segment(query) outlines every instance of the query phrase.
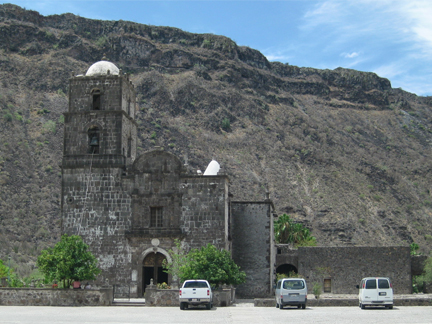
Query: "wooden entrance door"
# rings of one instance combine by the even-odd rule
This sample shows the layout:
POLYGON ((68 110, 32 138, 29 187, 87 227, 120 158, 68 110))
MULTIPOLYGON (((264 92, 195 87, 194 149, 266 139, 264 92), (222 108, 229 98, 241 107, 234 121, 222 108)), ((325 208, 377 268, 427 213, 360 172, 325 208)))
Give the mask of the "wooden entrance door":
POLYGON ((331 279, 324 279, 324 292, 326 293, 330 293, 331 291, 331 279))

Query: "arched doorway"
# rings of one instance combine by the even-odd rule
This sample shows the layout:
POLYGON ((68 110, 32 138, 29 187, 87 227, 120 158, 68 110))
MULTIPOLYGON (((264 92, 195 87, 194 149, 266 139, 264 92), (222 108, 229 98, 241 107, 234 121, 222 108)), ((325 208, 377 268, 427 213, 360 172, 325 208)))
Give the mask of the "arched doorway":
POLYGON ((163 260, 166 260, 166 257, 162 253, 156 252, 158 253, 150 253, 144 258, 143 263, 143 271, 142 290, 144 294, 146 286, 150 284, 152 278, 154 284, 161 283, 165 282, 168 283, 168 274, 163 271, 163 260))
POLYGON ((276 269, 276 273, 279 274, 284 274, 289 275, 290 273, 294 273, 297 274, 298 272, 298 270, 294 265, 290 264, 281 264, 283 265, 279 265, 276 269))

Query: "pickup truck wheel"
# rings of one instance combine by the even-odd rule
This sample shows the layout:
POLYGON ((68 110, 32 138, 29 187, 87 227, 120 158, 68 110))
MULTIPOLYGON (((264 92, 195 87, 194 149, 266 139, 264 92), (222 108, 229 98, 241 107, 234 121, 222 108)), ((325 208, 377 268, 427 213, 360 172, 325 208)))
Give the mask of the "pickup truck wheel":
POLYGON ((284 306, 281 304, 279 304, 279 308, 282 310, 284 306))
POLYGON ((365 305, 364 304, 360 304, 361 309, 365 309, 365 305))
POLYGON ((184 310, 184 304, 182 301, 180 304, 180 310, 184 310))
POLYGON ((277 302, 276 304, 276 308, 279 308, 279 304, 277 302))
POLYGON ((302 309, 305 309, 306 308, 306 304, 302 304, 302 309))
POLYGON ((207 303, 209 304, 206 304, 206 308, 207 310, 211 310, 211 305, 212 307, 211 303, 207 303))
POLYGON ((300 309, 301 307, 301 305, 297 305, 297 308, 300 309))

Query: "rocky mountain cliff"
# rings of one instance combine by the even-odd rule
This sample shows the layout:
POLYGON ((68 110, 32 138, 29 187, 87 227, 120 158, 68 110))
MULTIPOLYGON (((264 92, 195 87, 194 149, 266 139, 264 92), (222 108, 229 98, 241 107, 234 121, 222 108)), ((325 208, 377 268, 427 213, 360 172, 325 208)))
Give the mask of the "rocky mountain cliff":
POLYGON ((366 245, 389 246, 416 242, 424 253, 429 253, 432 241, 431 151, 432 129, 432 98, 418 96, 392 87, 389 81, 374 74, 339 68, 332 70, 305 68, 269 61, 258 51, 238 45, 229 38, 208 34, 191 34, 175 28, 150 26, 124 21, 103 21, 87 19, 70 14, 46 16, 8 4, 0 6, 0 259, 11 257, 12 264, 20 265, 20 273, 29 273, 40 250, 59 240, 61 168, 63 137, 63 115, 68 105, 68 80, 71 75, 83 73, 104 55, 126 73, 130 73, 138 95, 139 153, 161 146, 187 161, 192 171, 205 168, 212 158, 216 159, 229 175, 234 200, 263 200, 268 189, 278 214, 287 213, 311 229, 321 246, 366 245))

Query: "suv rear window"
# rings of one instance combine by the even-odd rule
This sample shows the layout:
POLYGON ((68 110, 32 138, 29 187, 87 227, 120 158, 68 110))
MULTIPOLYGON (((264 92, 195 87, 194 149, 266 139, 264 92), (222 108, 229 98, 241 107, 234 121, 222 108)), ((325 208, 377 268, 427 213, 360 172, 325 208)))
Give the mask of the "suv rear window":
POLYGON ((376 279, 371 279, 366 281, 366 287, 364 288, 369 289, 375 289, 377 288, 376 283, 376 279))
POLYGON ((378 279, 378 288, 383 289, 389 289, 390 287, 389 283, 387 279, 378 279))

